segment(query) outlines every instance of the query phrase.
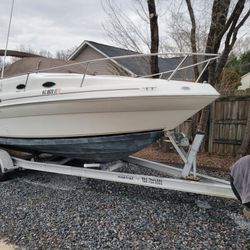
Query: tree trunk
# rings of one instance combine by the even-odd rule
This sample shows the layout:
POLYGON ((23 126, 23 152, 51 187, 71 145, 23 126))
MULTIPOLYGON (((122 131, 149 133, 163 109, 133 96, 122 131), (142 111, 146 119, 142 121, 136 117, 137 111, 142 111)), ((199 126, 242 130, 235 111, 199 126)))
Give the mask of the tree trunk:
MULTIPOLYGON (((151 50, 150 48, 151 53, 158 53, 159 47, 159 40, 158 21, 158 16, 156 12, 155 0, 149 0, 147 1, 148 5, 149 17, 150 23, 151 41, 151 50)), ((150 61, 151 74, 155 74, 159 73, 158 58, 158 56, 151 56, 150 61)), ((158 77, 158 74, 157 76, 154 77, 158 77)))
MULTIPOLYGON (((196 38, 196 24, 195 17, 191 2, 190 0, 186 0, 187 7, 189 12, 189 14, 191 21, 191 29, 190 38, 192 53, 197 53, 196 38)), ((197 127, 200 115, 200 112, 198 113, 192 117, 192 121, 191 138, 193 139, 197 131, 197 127)), ((198 78, 199 74, 198 64, 193 68, 194 72, 194 76, 195 80, 198 78)), ((197 55, 192 55, 193 64, 197 64, 198 60, 197 55)))
POLYGON ((200 132, 206 132, 207 122, 208 124, 209 110, 209 105, 207 106, 202 110, 199 122, 197 129, 200 132))
POLYGON ((246 154, 247 154, 249 143, 250 145, 250 104, 248 110, 247 124, 245 130, 244 136, 242 142, 242 143, 238 152, 238 156, 242 156, 246 154))
MULTIPOLYGON (((196 38, 196 23, 194 14, 192 6, 190 0, 186 0, 186 2, 188 9, 191 21, 192 26, 191 30, 190 39, 192 51, 192 53, 197 53, 196 38)), ((194 66, 194 73, 195 79, 197 79, 199 75, 199 74, 198 65, 194 66)), ((197 62, 198 62, 197 55, 192 55, 193 63, 193 64, 197 64, 197 62)))

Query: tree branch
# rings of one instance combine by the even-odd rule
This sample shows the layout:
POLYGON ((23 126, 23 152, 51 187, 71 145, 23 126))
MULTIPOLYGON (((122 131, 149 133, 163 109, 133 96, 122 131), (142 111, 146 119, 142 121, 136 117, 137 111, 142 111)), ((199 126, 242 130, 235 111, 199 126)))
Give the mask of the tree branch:
MULTIPOLYGON (((250 15, 250 10, 248 10, 248 11, 244 16, 241 21, 237 24, 239 17, 234 20, 228 33, 226 39, 225 43, 225 47, 222 54, 218 64, 217 67, 215 74, 216 81, 217 83, 219 79, 225 65, 228 59, 228 57, 237 39, 237 35, 239 30, 244 24, 249 17, 250 15)), ((239 14, 240 16, 240 13, 239 14)))
POLYGON ((225 24, 224 28, 223 29, 218 36, 215 42, 215 44, 220 44, 222 38, 229 28, 235 18, 235 16, 237 16, 240 11, 241 14, 243 7, 244 9, 245 0, 239 0, 235 6, 234 10, 233 11, 225 24))

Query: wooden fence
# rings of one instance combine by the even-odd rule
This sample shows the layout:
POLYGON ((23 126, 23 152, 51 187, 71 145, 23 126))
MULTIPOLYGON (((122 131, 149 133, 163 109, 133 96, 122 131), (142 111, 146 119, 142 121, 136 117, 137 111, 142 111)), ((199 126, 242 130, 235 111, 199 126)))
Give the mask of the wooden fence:
MULTIPOLYGON (((223 96, 216 100, 212 107, 212 111, 210 123, 209 134, 210 147, 209 150, 210 152, 217 153, 221 155, 236 155, 241 145, 245 132, 247 121, 248 111, 250 108, 250 95, 249 93, 242 95, 237 92, 233 96, 231 95, 223 96)), ((185 133, 189 138, 192 134, 192 119, 189 119, 179 126, 177 130, 185 133)), ((250 145, 248 148, 248 152, 250 155, 250 145)))

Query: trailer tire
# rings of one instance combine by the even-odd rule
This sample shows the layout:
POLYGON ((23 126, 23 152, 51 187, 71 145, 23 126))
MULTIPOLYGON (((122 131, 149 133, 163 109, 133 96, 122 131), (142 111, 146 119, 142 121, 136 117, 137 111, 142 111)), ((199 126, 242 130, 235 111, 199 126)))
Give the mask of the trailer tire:
POLYGON ((7 180, 6 179, 6 175, 4 172, 3 174, 0 167, 0 182, 7 180))

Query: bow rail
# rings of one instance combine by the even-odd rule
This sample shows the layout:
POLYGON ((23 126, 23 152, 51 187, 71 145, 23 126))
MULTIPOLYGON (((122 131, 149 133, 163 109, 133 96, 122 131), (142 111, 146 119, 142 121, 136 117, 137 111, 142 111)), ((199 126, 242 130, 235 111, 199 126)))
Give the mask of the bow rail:
POLYGON ((119 56, 102 58, 96 59, 77 62, 73 62, 65 65, 56 66, 42 69, 38 69, 32 72, 27 72, 27 78, 26 76, 25 86, 27 86, 29 79, 30 74, 34 73, 38 73, 47 72, 58 69, 66 68, 71 66, 82 65, 86 65, 85 70, 84 70, 80 84, 80 87, 82 87, 90 65, 101 62, 110 61, 116 64, 120 61, 124 59, 135 59, 142 58, 145 60, 136 62, 139 63, 146 63, 147 68, 150 69, 150 57, 158 57, 158 62, 163 61, 169 59, 169 60, 174 59, 177 64, 174 68, 163 71, 158 73, 141 75, 135 74, 131 74, 131 77, 135 77, 148 78, 157 76, 161 79, 163 78, 168 81, 174 78, 181 70, 185 70, 199 66, 199 76, 191 81, 197 82, 200 80, 206 69, 211 62, 217 60, 220 56, 220 54, 196 53, 186 52, 188 53, 180 52, 177 53, 173 52, 171 53, 160 53, 138 54, 119 56), (191 63, 188 65, 184 65, 187 61, 188 57, 193 62, 193 56, 195 56, 200 60, 196 63, 191 63), (181 62, 177 62, 179 60, 181 62), (147 58, 147 60, 144 59, 147 58))
POLYGON ((102 58, 89 60, 78 62, 74 62, 70 64, 52 67, 39 70, 35 71, 35 73, 42 72, 44 72, 57 69, 64 68, 71 66, 86 64, 86 68, 85 73, 86 74, 87 69, 90 64, 107 61, 111 60, 112 61, 119 59, 141 58, 156 56, 157 56, 164 59, 165 58, 170 58, 168 59, 172 58, 167 56, 179 56, 179 58, 184 57, 175 69, 170 70, 157 73, 153 74, 148 74, 143 76, 139 75, 135 75, 134 77, 143 77, 145 78, 159 75, 161 79, 163 75, 167 73, 172 73, 170 77, 166 80, 171 80, 176 73, 177 72, 181 70, 191 68, 206 63, 199 75, 198 79, 196 79, 196 82, 200 79, 201 75, 202 75, 209 64, 211 62, 218 59, 220 56, 220 54, 201 53, 181 52, 172 52, 168 53, 154 53, 142 54, 140 53, 131 55, 119 56, 102 58), (204 56, 205 58, 201 60, 201 61, 194 64, 194 63, 187 66, 181 67, 186 60, 189 56, 204 56))

